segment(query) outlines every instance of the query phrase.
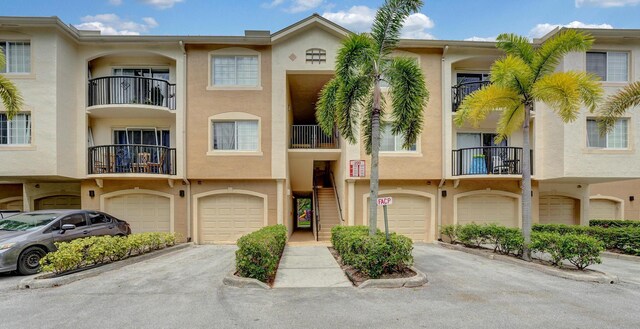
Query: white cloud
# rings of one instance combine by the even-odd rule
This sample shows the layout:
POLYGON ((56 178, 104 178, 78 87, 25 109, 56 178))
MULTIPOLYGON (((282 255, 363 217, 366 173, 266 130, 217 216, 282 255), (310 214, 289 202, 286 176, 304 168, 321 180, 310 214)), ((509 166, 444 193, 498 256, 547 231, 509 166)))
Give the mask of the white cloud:
POLYGON ((263 3, 261 6, 264 8, 273 8, 278 6, 282 4, 286 0, 274 0, 268 3, 263 3))
POLYGON ((73 26, 81 30, 98 30, 105 35, 137 35, 148 32, 149 30, 158 26, 157 21, 151 17, 146 17, 142 18, 142 23, 138 23, 133 21, 125 20, 114 14, 99 14, 94 16, 86 16, 81 19, 82 23, 73 26))
POLYGON ((496 41, 497 36, 489 37, 480 37, 474 36, 469 38, 463 39, 466 41, 479 41, 488 42, 492 42, 496 41))
POLYGON ((537 24, 534 28, 529 31, 529 36, 533 38, 538 38, 543 36, 552 30, 558 27, 579 28, 605 29, 611 29, 614 27, 609 24, 591 24, 583 23, 578 21, 574 21, 564 25, 558 24, 551 24, 547 23, 541 24, 537 24))
POLYGON ((122 0, 109 0, 109 2, 108 0, 109 4, 117 6, 122 4, 122 0))
POLYGON ((185 1, 183 0, 138 0, 138 1, 148 5, 150 5, 158 9, 167 9, 173 7, 175 4, 180 3, 185 1))
MULTIPOLYGON (((354 6, 345 11, 327 12, 323 13, 323 17, 355 32, 362 32, 369 31, 376 15, 376 10, 365 6, 354 6)), ((402 33, 402 38, 421 39, 434 39, 434 36, 425 30, 430 29, 435 26, 434 22, 427 16, 421 13, 416 13, 411 15, 406 19, 402 33)))
MULTIPOLYGON (((293 0, 291 6, 287 9, 285 10, 291 13, 295 13, 307 11, 318 7, 325 1, 323 0, 293 0)), ((277 1, 279 0, 276 0, 273 2, 277 1)))
POLYGON ((640 4, 640 0, 575 0, 575 7, 579 8, 584 6, 603 7, 605 8, 614 7, 637 6, 636 5, 640 4))

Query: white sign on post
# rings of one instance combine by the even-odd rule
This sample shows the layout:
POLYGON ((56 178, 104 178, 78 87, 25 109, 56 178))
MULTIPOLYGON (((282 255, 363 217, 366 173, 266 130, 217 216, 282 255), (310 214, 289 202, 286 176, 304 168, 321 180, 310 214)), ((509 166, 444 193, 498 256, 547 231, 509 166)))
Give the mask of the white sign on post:
POLYGON ((382 197, 377 199, 377 205, 380 206, 384 206, 391 205, 392 203, 392 197, 382 197))

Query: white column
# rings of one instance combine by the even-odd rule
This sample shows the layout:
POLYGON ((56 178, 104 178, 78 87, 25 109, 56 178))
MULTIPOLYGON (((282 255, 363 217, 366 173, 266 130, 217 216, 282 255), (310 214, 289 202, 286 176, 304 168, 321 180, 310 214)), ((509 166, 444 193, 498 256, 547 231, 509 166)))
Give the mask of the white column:
POLYGON ((350 226, 354 226, 355 222, 355 180, 351 179, 347 179, 348 187, 348 225, 350 226))
POLYGON ((31 206, 31 201, 27 190, 27 186, 24 182, 22 185, 23 189, 23 211, 25 212, 32 211, 31 206))
POLYGON ((277 223, 279 224, 283 224, 284 222, 284 195, 283 197, 284 189, 284 180, 282 179, 277 179, 277 198, 276 202, 277 206, 277 223))

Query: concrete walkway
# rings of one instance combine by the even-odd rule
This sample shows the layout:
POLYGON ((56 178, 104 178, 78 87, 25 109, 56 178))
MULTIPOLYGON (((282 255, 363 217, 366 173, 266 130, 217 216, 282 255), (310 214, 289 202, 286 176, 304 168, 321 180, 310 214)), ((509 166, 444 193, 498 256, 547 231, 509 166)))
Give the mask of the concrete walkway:
POLYGON ((291 246, 287 245, 282 256, 274 283, 274 288, 332 287, 352 287, 351 283, 327 248, 323 246, 291 246))

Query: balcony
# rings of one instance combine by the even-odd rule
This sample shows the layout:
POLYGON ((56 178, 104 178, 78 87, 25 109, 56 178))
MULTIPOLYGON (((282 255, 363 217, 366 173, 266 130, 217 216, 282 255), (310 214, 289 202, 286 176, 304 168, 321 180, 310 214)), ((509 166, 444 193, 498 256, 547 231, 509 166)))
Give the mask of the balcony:
POLYGON ((491 83, 488 80, 486 81, 480 81, 461 83, 457 85, 452 87, 452 111, 455 112, 458 108, 466 96, 467 96, 475 91, 480 89, 491 83))
POLYGON ((290 149, 339 149, 339 137, 335 131, 330 135, 325 134, 318 125, 292 125, 291 130, 290 149))
POLYGON ((176 110, 176 85, 161 79, 133 76, 106 76, 88 80, 88 96, 87 107, 107 105, 148 105, 161 107, 171 110, 176 110))
MULTIPOLYGON (((473 175, 522 175, 522 158, 523 150, 519 147, 474 147, 472 148, 465 148, 452 151, 452 176, 473 175)), ((531 171, 533 171, 533 156, 531 156, 531 171)))
POLYGON ((126 145, 105 145, 89 147, 88 152, 88 175, 101 174, 129 174, 172 175, 176 175, 176 149, 162 146, 124 144, 126 145))

